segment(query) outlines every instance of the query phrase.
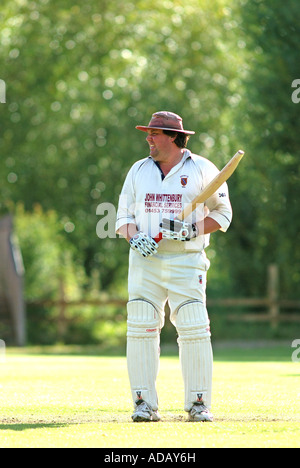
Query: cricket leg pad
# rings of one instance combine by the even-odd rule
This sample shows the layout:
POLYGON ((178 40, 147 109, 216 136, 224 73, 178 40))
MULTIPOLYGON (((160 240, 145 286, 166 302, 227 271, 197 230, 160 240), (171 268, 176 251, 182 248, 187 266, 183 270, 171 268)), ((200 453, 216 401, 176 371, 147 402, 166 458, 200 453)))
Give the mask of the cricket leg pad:
POLYGON ((136 407, 141 401, 145 401, 155 412, 158 408, 158 402, 156 388, 156 383, 159 367, 160 340, 159 315, 156 309, 152 303, 142 299, 128 301, 127 308, 128 315, 127 326, 127 362, 128 372, 134 406, 136 407))
POLYGON ((198 301, 191 301, 181 305, 177 311, 176 320, 176 326, 178 334, 179 353, 185 393, 185 402, 184 407, 185 411, 189 412, 195 403, 204 404, 207 408, 211 409, 213 356, 210 336, 209 319, 205 305, 198 301))

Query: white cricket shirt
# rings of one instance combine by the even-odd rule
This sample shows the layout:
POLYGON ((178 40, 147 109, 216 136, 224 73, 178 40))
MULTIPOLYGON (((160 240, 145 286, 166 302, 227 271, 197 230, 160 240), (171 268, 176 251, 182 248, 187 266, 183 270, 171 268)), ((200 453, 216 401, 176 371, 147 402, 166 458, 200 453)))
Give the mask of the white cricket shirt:
MULTIPOLYGON (((174 218, 183 210, 184 206, 192 201, 210 182, 219 172, 216 166, 210 161, 198 155, 193 154, 190 150, 185 150, 181 161, 164 177, 159 166, 150 156, 134 163, 127 175, 121 192, 117 214, 116 233, 122 225, 132 223, 136 224, 137 228, 154 238, 158 235, 162 218, 174 218)), ((185 221, 193 223, 202 220, 206 215, 218 222, 224 232, 228 229, 232 219, 232 210, 229 197, 227 184, 225 182, 205 203, 200 205, 185 221)), ((209 235, 200 234, 198 237, 186 242, 163 239, 160 243, 159 251, 202 251, 209 243, 209 235)))

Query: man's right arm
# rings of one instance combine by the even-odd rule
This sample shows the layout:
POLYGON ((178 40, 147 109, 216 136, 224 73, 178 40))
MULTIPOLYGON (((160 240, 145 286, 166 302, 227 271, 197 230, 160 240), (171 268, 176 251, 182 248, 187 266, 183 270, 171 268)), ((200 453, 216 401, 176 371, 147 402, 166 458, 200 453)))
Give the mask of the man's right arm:
POLYGON ((157 253, 158 245, 151 237, 144 233, 140 231, 138 231, 136 225, 132 223, 121 226, 118 230, 117 233, 124 237, 129 243, 131 248, 136 251, 144 257, 152 256, 157 253))
POLYGON ((129 242, 132 237, 138 232, 137 226, 133 223, 129 223, 131 224, 127 224, 123 225, 118 229, 117 234, 121 235, 123 237, 129 242))
POLYGON ((144 257, 151 256, 157 252, 158 244, 147 234, 139 230, 135 222, 136 199, 134 185, 134 173, 139 166, 134 165, 129 172, 125 180, 119 200, 116 223, 116 233, 125 238, 132 249, 138 252, 144 257))

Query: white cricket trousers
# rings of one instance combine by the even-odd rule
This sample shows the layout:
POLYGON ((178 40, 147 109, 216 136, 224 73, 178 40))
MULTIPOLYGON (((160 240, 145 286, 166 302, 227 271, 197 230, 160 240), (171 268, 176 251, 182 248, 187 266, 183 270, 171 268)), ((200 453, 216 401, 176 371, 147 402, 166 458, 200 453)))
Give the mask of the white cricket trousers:
POLYGON ((206 308, 206 278, 210 263, 203 252, 188 252, 173 253, 159 252, 153 256, 145 258, 130 249, 128 281, 129 300, 128 305, 127 360, 129 377, 134 405, 141 399, 145 400, 155 411, 158 407, 156 385, 159 363, 159 333, 165 323, 165 303, 169 301, 170 313, 170 320, 177 329, 178 335, 179 353, 185 390, 185 410, 189 411, 195 402, 203 401, 210 409, 211 405, 212 369, 212 355, 208 316, 206 308))

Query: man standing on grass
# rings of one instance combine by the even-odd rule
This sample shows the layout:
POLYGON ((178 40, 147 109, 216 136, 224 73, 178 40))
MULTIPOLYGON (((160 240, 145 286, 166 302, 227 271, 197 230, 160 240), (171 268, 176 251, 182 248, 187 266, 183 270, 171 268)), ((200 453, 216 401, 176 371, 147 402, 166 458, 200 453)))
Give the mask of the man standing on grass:
MULTIPOLYGON (((129 378, 134 406, 133 421, 159 421, 156 381, 159 367, 159 336, 165 320, 164 309, 167 300, 171 311, 170 320, 177 329, 180 359, 185 391, 184 407, 190 421, 212 421, 211 406, 213 357, 211 346, 209 320, 206 308, 206 276, 210 264, 204 250, 208 246, 210 234, 219 230, 226 232, 233 216, 226 182, 182 223, 175 220, 177 214, 200 193, 219 172, 213 163, 202 157, 191 153, 186 147, 190 135, 196 132, 184 130, 181 117, 171 112, 163 111, 153 114, 149 125, 135 127, 147 133, 150 155, 134 164, 127 175, 120 197, 116 226, 116 232, 126 238, 130 245, 128 286, 129 298, 128 305, 127 358, 129 378), (159 244, 153 239, 160 230, 163 238, 159 244)), ((172 398, 172 381, 170 377, 170 398, 172 398)))

